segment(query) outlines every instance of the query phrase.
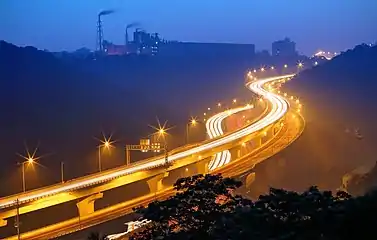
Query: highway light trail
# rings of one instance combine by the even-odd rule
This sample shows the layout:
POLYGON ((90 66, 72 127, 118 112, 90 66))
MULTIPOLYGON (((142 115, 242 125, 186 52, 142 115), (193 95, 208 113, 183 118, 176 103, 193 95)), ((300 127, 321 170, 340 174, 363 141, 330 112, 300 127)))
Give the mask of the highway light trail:
MULTIPOLYGON (((179 159, 191 156, 192 155, 201 153, 242 138, 251 134, 259 131, 281 119, 288 110, 289 106, 288 102, 283 97, 269 92, 262 88, 264 84, 280 79, 292 77, 293 74, 268 78, 252 82, 246 85, 248 88, 255 93, 271 103, 271 111, 263 118, 255 123, 234 132, 221 137, 216 138, 212 141, 187 150, 170 155, 167 162, 173 162, 179 159)), ((35 190, 21 194, 11 196, 0 199, 0 208, 4 208, 16 205, 17 203, 17 198, 19 204, 31 201, 45 197, 65 192, 69 192, 78 189, 106 182, 116 178, 136 172, 154 168, 165 165, 165 158, 161 156, 161 158, 142 161, 131 166, 117 169, 113 171, 103 172, 100 174, 95 174, 69 181, 63 184, 59 184, 35 190)))
MULTIPOLYGON (((229 110, 217 114, 208 119, 206 123, 206 127, 208 134, 211 139, 213 139, 220 136, 224 134, 223 132, 222 125, 222 121, 227 117, 238 112, 250 109, 253 108, 250 106, 245 106, 247 107, 242 107, 229 110)), ((229 150, 224 150, 224 151, 217 153, 211 160, 208 166, 209 170, 212 171, 217 168, 221 167, 229 163, 231 159, 231 155, 229 150)))

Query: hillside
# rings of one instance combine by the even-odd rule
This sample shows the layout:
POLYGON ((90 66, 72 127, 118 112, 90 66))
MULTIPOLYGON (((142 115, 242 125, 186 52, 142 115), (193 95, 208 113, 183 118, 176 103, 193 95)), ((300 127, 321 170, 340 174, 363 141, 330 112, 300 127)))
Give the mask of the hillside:
POLYGON ((356 168, 365 164, 374 163, 376 159, 377 127, 377 113, 374 106, 377 102, 376 88, 377 84, 377 69, 374 65, 377 61, 377 47, 370 47, 362 45, 344 53, 328 62, 303 72, 283 87, 288 93, 299 97, 303 105, 303 112, 306 122, 306 128, 302 136, 291 147, 284 151, 277 157, 262 166, 264 175, 261 181, 265 181, 269 186, 284 187, 301 191, 306 185, 317 185, 322 188, 335 189, 340 186, 342 176, 356 168))

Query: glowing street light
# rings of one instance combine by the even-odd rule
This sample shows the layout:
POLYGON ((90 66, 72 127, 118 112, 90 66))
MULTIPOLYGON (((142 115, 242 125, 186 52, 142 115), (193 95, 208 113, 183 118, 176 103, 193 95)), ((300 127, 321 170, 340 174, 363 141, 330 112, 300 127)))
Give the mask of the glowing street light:
POLYGON ((253 72, 256 73, 257 71, 258 70, 254 69, 253 72))
POLYGON ((234 105, 237 101, 237 99, 233 99, 232 103, 233 101, 234 105))
POLYGON ((219 107, 221 107, 221 103, 220 102, 216 105, 219 107))
POLYGON ((264 72, 265 70, 264 66, 263 68, 262 66, 261 71, 264 72))
POLYGON ((298 65, 299 68, 302 68, 303 67, 303 63, 301 62, 299 62, 298 65))
POLYGON ((314 64, 317 65, 318 65, 318 62, 316 60, 314 64))
POLYGON ((112 144, 115 142, 111 141, 112 135, 111 135, 107 138, 102 132, 103 138, 103 140, 98 140, 100 141, 100 145, 98 145, 98 164, 99 172, 103 171, 102 170, 101 156, 101 152, 102 148, 104 148, 108 150, 110 150, 111 146, 112 148, 113 146, 112 144))
POLYGON ((22 169, 22 188, 24 193, 26 191, 25 174, 25 166, 28 165, 33 165, 41 157, 35 157, 36 153, 38 149, 38 147, 34 149, 34 150, 31 154, 29 151, 27 147, 26 148, 26 156, 24 156, 20 154, 17 153, 17 155, 24 159, 25 161, 17 163, 19 165, 21 165, 22 169))
MULTIPOLYGON (((157 126, 148 125, 152 128, 156 130, 156 132, 150 135, 153 136, 157 135, 158 138, 161 137, 163 138, 164 144, 166 144, 165 137, 168 133, 167 131, 173 127, 169 127, 168 129, 167 125, 168 121, 165 121, 164 124, 161 124, 158 118, 157 119, 158 126, 156 127, 157 126)), ((204 115, 206 115, 205 113, 204 115)))
POLYGON ((197 119, 195 117, 191 117, 190 121, 186 124, 186 144, 190 143, 189 142, 189 130, 190 126, 195 127, 198 123, 197 119))
POLYGON ((271 70, 274 70, 274 66, 271 66, 271 70))
POLYGON ((284 64, 284 68, 287 68, 289 66, 286 64, 284 64))

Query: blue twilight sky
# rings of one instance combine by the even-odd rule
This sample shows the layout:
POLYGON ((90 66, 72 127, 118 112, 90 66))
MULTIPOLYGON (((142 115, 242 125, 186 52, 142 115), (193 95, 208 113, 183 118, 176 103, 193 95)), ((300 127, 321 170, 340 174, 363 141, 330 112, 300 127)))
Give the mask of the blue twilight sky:
POLYGON ((125 24, 135 21, 139 21, 144 29, 151 32, 157 32, 166 39, 170 40, 212 42, 224 42, 255 43, 258 50, 265 49, 270 50, 271 42, 288 36, 297 43, 297 47, 300 52, 309 54, 318 49, 333 51, 338 51, 350 48, 359 43, 377 41, 377 0, 371 0, 0 0, 0 38, 18 45, 32 45, 39 48, 55 51, 60 50, 72 50, 82 47, 95 48, 95 43, 97 14, 100 10, 113 9, 117 11, 113 14, 103 17, 104 33, 105 39, 121 45, 124 41, 124 34, 125 24))

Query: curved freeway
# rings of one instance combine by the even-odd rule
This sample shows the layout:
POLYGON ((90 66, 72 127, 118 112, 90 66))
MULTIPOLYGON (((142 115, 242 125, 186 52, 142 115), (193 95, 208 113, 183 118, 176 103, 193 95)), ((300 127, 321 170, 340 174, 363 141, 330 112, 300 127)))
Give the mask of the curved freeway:
MULTIPOLYGON (((263 79, 248 83, 247 86, 253 92, 267 100, 271 103, 271 107, 270 111, 265 117, 254 123, 239 130, 220 137, 215 137, 211 142, 206 142, 201 145, 170 155, 167 162, 172 162, 207 150, 227 144, 259 131, 281 119, 288 110, 289 104, 284 98, 278 95, 274 94, 263 88, 264 84, 277 80, 294 76, 294 74, 290 74, 288 75, 280 76, 263 79)), ((130 174, 136 172, 161 166, 165 164, 165 160, 164 156, 159 158, 140 162, 132 166, 121 168, 119 170, 107 173, 107 172, 95 174, 85 177, 42 189, 33 190, 25 193, 11 196, 0 199, 0 209, 16 205, 18 200, 18 204, 26 203, 31 201, 64 192, 67 192, 109 181, 115 178, 130 174)), ((241 111, 249 108, 252 106, 246 106, 246 107, 234 109, 231 111, 241 111)))

